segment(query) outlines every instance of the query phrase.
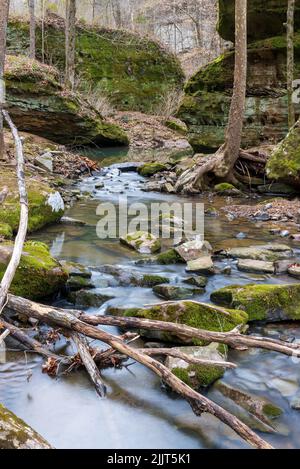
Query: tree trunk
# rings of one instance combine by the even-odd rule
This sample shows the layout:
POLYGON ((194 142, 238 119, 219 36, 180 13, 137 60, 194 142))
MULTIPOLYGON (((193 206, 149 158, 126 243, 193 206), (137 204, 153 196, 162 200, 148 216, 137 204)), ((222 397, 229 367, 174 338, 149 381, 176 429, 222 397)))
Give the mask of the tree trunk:
POLYGON ((28 5, 30 20, 30 50, 29 54, 31 59, 35 59, 36 57, 36 30, 35 9, 35 0, 28 0, 28 5))
POLYGON ((295 113, 294 104, 292 99, 293 93, 294 67, 294 24, 295 4, 295 0, 288 0, 287 23, 287 80, 288 102, 288 123, 290 129, 295 123, 295 113))
POLYGON ((9 0, 0 0, 0 160, 6 159, 5 154, 4 142, 3 125, 3 119, 2 110, 5 103, 5 93, 4 70, 5 63, 6 43, 6 36, 7 26, 9 7, 9 0))
POLYGON ((194 193, 204 189, 205 185, 204 177, 210 174, 216 178, 227 181, 237 183, 233 173, 234 166, 239 156, 239 152, 241 143, 245 105, 247 78, 247 0, 235 0, 235 58, 234 81, 233 91, 225 140, 224 144, 220 148, 215 154, 205 158, 201 158, 197 166, 191 170, 185 171, 179 178, 176 184, 175 189, 183 192, 194 193))
POLYGON ((73 89, 75 84, 75 58, 76 36, 76 0, 66 0, 66 12, 65 35, 65 52, 66 56, 65 60, 66 64, 65 73, 65 83, 67 87, 73 89))

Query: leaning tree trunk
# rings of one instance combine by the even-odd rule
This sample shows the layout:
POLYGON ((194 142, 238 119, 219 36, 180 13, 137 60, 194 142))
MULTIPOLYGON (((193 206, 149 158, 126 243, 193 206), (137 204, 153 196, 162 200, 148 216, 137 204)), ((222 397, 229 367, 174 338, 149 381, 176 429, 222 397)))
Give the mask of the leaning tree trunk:
POLYGON ((6 43, 6 36, 7 26, 9 7, 9 0, 0 0, 0 160, 5 158, 4 138, 3 131, 3 119, 2 110, 5 103, 5 93, 4 70, 5 63, 6 43))
POLYGON ((177 191, 193 193, 204 189, 205 185, 205 177, 209 175, 222 180, 233 182, 237 182, 233 174, 233 168, 238 158, 241 144, 245 104, 247 80, 247 0, 235 0, 235 58, 234 79, 233 92, 230 109, 227 129, 224 143, 214 155, 210 155, 206 158, 200 158, 197 166, 184 172, 179 178, 175 187, 177 191))
POLYGON ((290 129, 295 123, 295 111, 293 102, 292 98, 293 94, 294 66, 294 24, 295 4, 295 0, 288 0, 287 23, 287 80, 288 102, 288 123, 290 129))
POLYGON ((36 29, 35 8, 35 0, 28 0, 28 5, 30 21, 30 49, 29 54, 31 59, 35 59, 36 57, 36 29))
POLYGON ((65 48, 65 52, 66 56, 65 60, 66 64, 65 71, 65 82, 66 86, 73 89, 75 84, 75 58, 76 36, 76 0, 66 0, 66 12, 65 35, 65 41, 66 39, 65 48))

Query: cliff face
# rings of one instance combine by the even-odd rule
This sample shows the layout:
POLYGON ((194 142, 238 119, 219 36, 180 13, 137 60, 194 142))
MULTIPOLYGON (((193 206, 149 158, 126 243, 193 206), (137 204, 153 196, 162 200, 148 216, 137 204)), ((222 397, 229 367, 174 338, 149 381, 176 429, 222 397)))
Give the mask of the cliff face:
POLYGON ((70 92, 63 88, 58 82, 59 78, 57 70, 52 67, 44 65, 37 61, 31 60, 24 56, 7 56, 5 76, 7 108, 20 131, 27 131, 39 135, 59 143, 68 144, 86 144, 97 143, 101 145, 127 145, 128 141, 126 134, 116 125, 105 120, 78 95, 70 92))
MULTIPOLYGON (((184 77, 180 64, 175 56, 168 52, 156 42, 125 31, 94 28, 78 24, 76 50, 77 76, 85 83, 89 83, 93 86, 97 85, 110 99, 117 108, 123 110, 135 110, 147 112, 153 111, 160 101, 160 97, 175 87, 182 88, 184 77)), ((64 23, 62 19, 53 15, 47 20, 46 27, 45 42, 46 62, 53 64, 64 72, 65 48, 64 23)), ((29 44, 29 24, 16 20, 11 20, 8 29, 8 53, 18 54, 27 52, 29 44)), ((37 27, 37 53, 40 60, 42 44, 40 27, 37 27)))

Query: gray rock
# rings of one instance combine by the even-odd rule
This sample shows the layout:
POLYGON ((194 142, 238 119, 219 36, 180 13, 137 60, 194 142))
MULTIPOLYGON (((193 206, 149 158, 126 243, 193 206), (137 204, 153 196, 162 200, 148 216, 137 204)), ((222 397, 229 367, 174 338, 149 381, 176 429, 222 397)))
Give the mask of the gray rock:
POLYGON ((74 226, 85 226, 86 224, 85 222, 80 220, 65 216, 60 219, 60 223, 61 223, 74 226))
POLYGON ((244 259, 250 259, 257 260, 274 262, 277 260, 288 258, 293 256, 293 251, 290 247, 286 245, 276 244, 267 244, 269 245, 243 247, 233 248, 223 252, 229 257, 244 259))
POLYGON ((155 236, 148 232, 138 231, 133 233, 129 233, 125 236, 120 238, 120 242, 125 245, 133 249, 142 254, 151 254, 157 252, 161 249, 161 244, 159 240, 155 236))
POLYGON ((196 286, 201 288, 205 288, 207 284, 207 278, 203 276, 193 276, 195 277, 190 277, 186 279, 183 279, 183 283, 184 283, 196 286))
POLYGON ((175 248, 175 250, 185 262, 186 262, 198 259, 202 257, 206 257, 210 255, 212 251, 212 247, 208 241, 204 241, 199 239, 194 239, 196 240, 186 242, 175 248))
POLYGON ((201 257, 198 259, 192 260, 187 263, 186 271, 190 273, 196 273, 206 275, 213 275, 215 274, 215 270, 212 258, 211 256, 204 256, 206 257, 201 257))
POLYGON ((186 299, 198 294, 203 294, 205 289, 198 287, 194 287, 190 286, 190 287, 182 285, 176 285, 164 284, 162 285, 157 285, 153 287, 153 292, 158 296, 165 299, 170 300, 175 300, 186 299))
POLYGON ((91 272, 88 267, 78 263, 65 261, 66 260, 61 260, 60 263, 64 269, 68 274, 70 277, 74 277, 78 276, 82 278, 85 278, 90 279, 92 275, 91 272))
POLYGON ((42 155, 36 157, 34 161, 34 164, 39 167, 47 171, 52 173, 53 171, 53 158, 51 153, 49 152, 47 152, 42 155))
POLYGON ((237 266, 238 270, 251 273, 255 273, 274 274, 275 270, 274 263, 270 262, 256 260, 250 259, 239 259, 238 264, 237 266))
POLYGON ((299 279, 300 279, 300 265, 296 264, 295 265, 291 265, 288 269, 288 274, 293 277, 299 279))
POLYGON ((107 301, 114 298, 113 296, 107 294, 99 293, 94 290, 88 290, 82 289, 70 295, 70 300, 73 302, 76 307, 99 307, 107 301))

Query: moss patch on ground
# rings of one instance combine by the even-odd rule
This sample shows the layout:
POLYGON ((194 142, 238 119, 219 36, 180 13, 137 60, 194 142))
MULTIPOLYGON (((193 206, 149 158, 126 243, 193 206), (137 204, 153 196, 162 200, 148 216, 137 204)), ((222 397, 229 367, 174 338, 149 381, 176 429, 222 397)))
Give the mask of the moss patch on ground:
POLYGON ((152 176, 157 173, 163 171, 167 170, 169 168, 164 164, 156 162, 152 162, 154 163, 147 163, 142 166, 139 169, 138 167, 138 171, 141 176, 148 177, 152 176))
MULTIPOLYGON (((13 280, 10 290, 15 295, 34 300, 38 300, 49 297, 58 292, 65 284, 68 278, 68 274, 64 271, 62 267, 50 254, 48 247, 44 244, 39 242, 30 241, 25 243, 20 263, 13 280)), ((0 243, 0 280, 2 279, 13 250, 13 243, 8 241, 0 243)))
POLYGON ((216 303, 227 307, 239 309, 245 311, 249 317, 249 321, 262 320, 270 321, 287 320, 300 320, 300 284, 282 285, 262 285, 252 284, 244 286, 235 285, 223 288, 212 293, 211 300, 216 303))

